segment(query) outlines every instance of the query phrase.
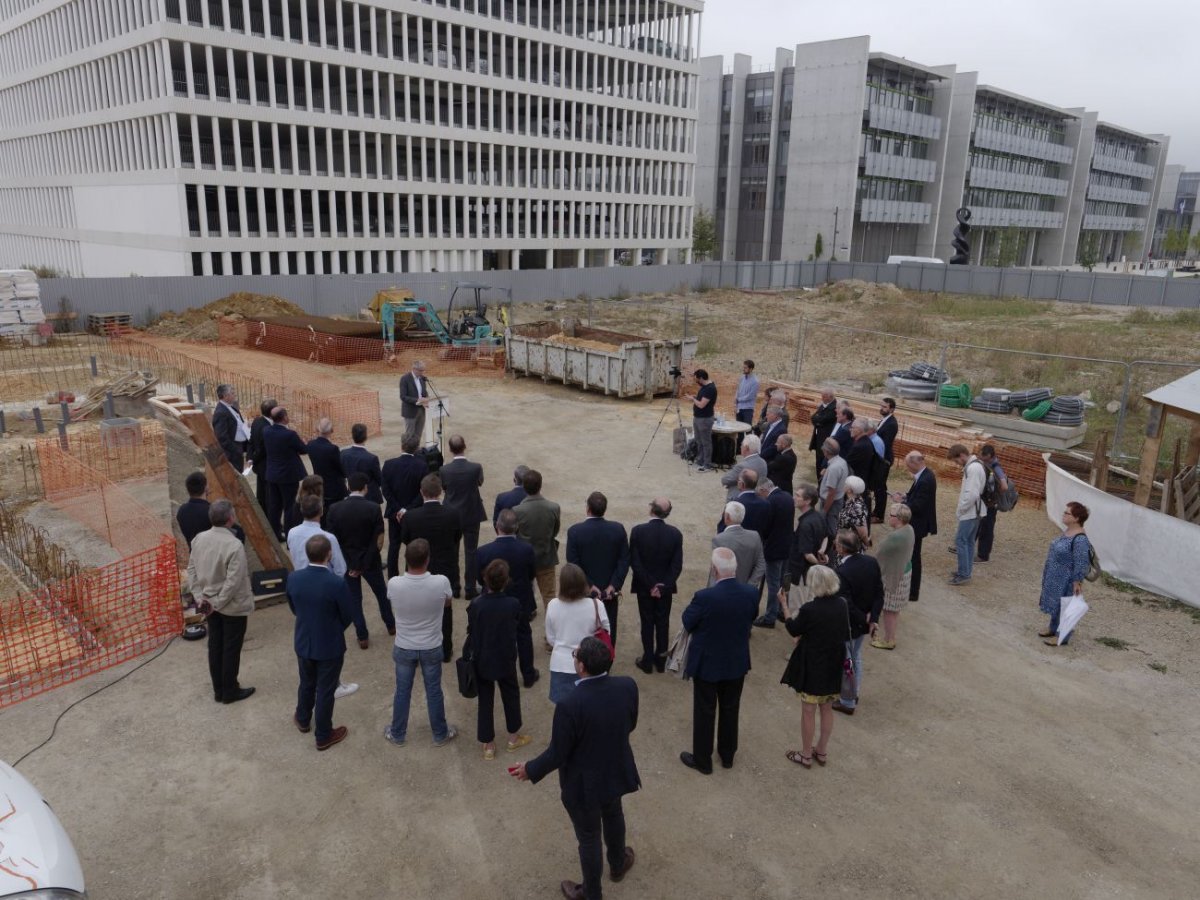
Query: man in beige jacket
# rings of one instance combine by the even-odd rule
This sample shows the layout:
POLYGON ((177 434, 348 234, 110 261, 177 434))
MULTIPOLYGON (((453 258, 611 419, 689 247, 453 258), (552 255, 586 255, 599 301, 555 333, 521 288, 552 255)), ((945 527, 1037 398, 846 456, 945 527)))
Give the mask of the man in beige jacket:
POLYGON ((235 512, 229 500, 219 500, 210 505, 209 516, 213 528, 196 536, 193 542, 188 567, 188 576, 198 608, 207 614, 209 666, 215 701, 229 704, 245 699, 254 693, 254 687, 241 687, 238 682, 240 655, 246 629, 247 617, 254 609, 246 551, 231 529, 235 523, 235 512))

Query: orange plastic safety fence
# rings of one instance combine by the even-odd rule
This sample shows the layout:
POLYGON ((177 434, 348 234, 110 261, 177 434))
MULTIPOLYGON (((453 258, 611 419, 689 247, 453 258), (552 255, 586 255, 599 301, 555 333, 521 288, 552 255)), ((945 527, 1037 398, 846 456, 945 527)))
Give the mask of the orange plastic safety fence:
POLYGON ((116 440, 108 439, 98 430, 87 430, 69 433, 64 447, 59 437, 38 438, 34 443, 38 447, 45 445, 62 449, 88 467, 102 473, 109 481, 118 482, 166 474, 166 451, 164 434, 160 424, 152 420, 139 420, 140 436, 133 440, 130 435, 120 435, 116 440))
POLYGON ((52 583, 39 590, 0 599, 0 708, 4 707, 132 659, 156 647, 181 631, 183 624, 173 541, 168 538, 147 550, 107 566, 52 583))

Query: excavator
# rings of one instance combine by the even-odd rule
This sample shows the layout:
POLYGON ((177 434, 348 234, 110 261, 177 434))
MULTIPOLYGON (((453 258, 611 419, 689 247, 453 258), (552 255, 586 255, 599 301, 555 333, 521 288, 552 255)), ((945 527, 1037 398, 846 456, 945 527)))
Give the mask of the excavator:
POLYGON ((468 355, 465 351, 473 350, 491 352, 503 345, 503 328, 508 327, 508 310, 506 305, 497 306, 502 332, 496 333, 487 317, 488 305, 483 301, 482 292, 492 290, 490 285, 472 282, 457 282, 451 295, 444 321, 430 302, 420 300, 407 288, 393 287, 377 292, 369 307, 372 316, 380 325, 389 358, 394 355, 396 341, 438 342, 444 345, 443 355, 448 358, 468 355), (473 296, 473 309, 465 301, 459 301, 459 313, 455 314, 456 299, 460 291, 473 296))

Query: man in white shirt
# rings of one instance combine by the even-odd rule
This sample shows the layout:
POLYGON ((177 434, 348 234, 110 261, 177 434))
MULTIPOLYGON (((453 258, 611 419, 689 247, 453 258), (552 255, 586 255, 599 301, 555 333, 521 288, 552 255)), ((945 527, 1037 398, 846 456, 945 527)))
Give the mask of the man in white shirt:
POLYGON ((960 492, 956 508, 956 517, 958 524, 955 541, 957 560, 957 569, 950 579, 952 585, 964 584, 971 579, 975 548, 975 542, 981 518, 986 512, 983 496, 987 478, 987 472, 982 462, 963 445, 955 444, 948 449, 948 458, 964 468, 960 492))
POLYGON ((249 444, 251 435, 250 428, 241 413, 235 388, 228 384, 222 384, 217 387, 218 401, 212 417, 212 426, 216 437, 229 462, 241 473, 244 467, 246 450, 249 444))
POLYGON ((411 371, 402 376, 399 387, 402 403, 402 416, 405 425, 404 438, 415 437, 419 442, 423 434, 427 407, 429 403, 428 383, 425 374, 425 363, 421 360, 414 360, 411 371))
POLYGON ((411 696, 417 668, 421 670, 434 745, 440 748, 458 736, 457 728, 446 723, 441 677, 443 658, 442 611, 450 606, 452 591, 448 577, 429 573, 430 545, 424 538, 418 538, 407 543, 405 550, 406 573, 389 580, 388 594, 396 621, 396 633, 393 652, 396 674, 396 684, 391 725, 383 731, 385 739, 397 747, 406 743, 411 696))

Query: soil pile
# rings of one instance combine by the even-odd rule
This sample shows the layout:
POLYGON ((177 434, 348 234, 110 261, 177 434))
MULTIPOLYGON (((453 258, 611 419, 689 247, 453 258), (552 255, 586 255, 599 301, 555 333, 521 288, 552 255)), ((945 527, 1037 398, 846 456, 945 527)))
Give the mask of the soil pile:
POLYGON ((150 333, 184 340, 214 342, 218 339, 217 320, 223 317, 258 319, 283 316, 304 315, 305 311, 295 304, 280 297, 244 292, 237 292, 198 308, 191 308, 181 313, 170 312, 163 314, 157 322, 146 330, 150 333))

